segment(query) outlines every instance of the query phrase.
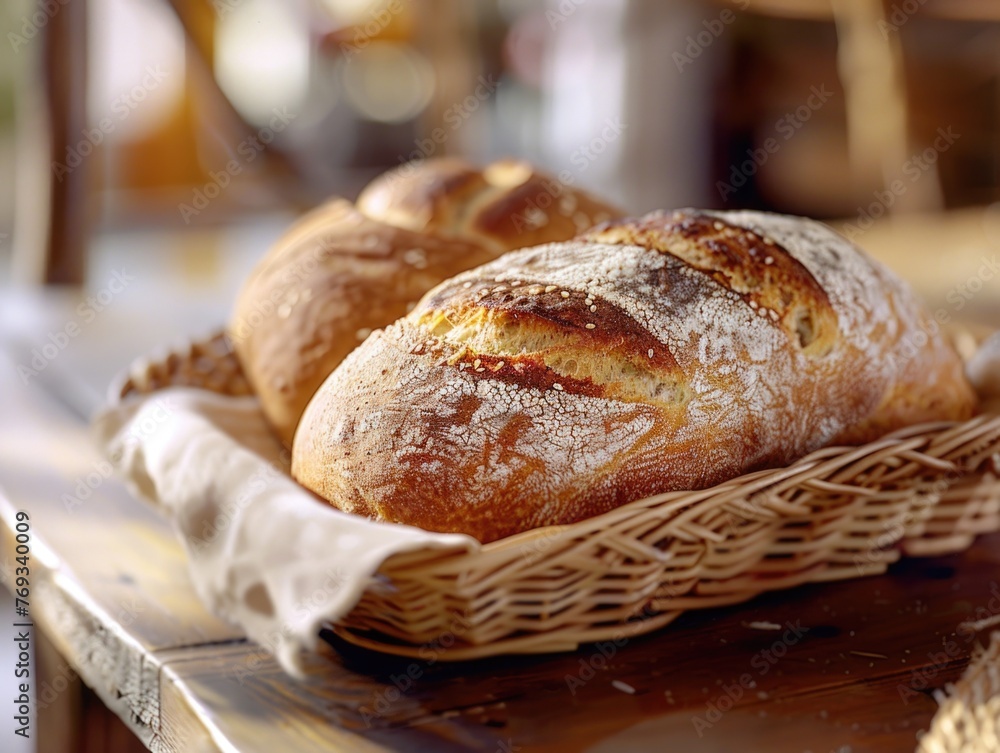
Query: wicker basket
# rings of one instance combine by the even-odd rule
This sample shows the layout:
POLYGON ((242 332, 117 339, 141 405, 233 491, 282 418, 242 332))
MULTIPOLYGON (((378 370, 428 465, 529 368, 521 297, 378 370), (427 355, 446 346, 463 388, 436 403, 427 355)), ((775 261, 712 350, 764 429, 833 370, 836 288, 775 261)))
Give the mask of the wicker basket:
MULTIPOLYGON (((330 629, 348 641, 385 652, 416 657, 431 647, 439 659, 468 659, 500 654, 573 650, 582 643, 632 636, 661 628, 686 610, 739 603, 763 592, 809 583, 881 573, 902 555, 940 555, 966 549, 977 535, 1000 529, 1000 415, 986 414, 964 423, 941 423, 910 427, 862 447, 825 447, 785 468, 751 473, 704 491, 667 493, 643 499, 577 524, 537 529, 488 544, 474 554, 445 554, 428 550, 388 558, 354 610, 330 629)), ((137 365, 113 393, 117 400, 170 385, 198 386, 224 394, 245 395, 251 391, 224 336, 218 335, 137 365)))

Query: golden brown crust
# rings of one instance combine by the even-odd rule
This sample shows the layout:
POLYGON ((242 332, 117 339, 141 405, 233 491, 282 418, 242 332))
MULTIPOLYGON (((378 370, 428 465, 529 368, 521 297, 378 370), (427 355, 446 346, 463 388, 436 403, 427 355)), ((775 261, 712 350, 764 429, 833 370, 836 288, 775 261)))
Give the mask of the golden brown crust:
POLYGON ((704 488, 751 470, 784 465, 829 442, 864 442, 907 423, 969 417, 976 403, 956 354, 928 324, 925 313, 901 281, 823 225, 806 220, 754 213, 714 213, 687 211, 608 224, 574 241, 514 252, 436 287, 407 317, 371 337, 329 377, 307 409, 293 445, 293 476, 341 509, 434 530, 464 532, 486 542, 540 525, 569 523, 657 492, 704 488))
POLYGON ((430 232, 467 238, 502 252, 570 238, 592 226, 624 214, 608 204, 536 170, 527 162, 503 159, 478 170, 462 160, 443 158, 405 165, 376 179, 358 197, 358 208, 368 216, 419 232, 430 232))
POLYGON ((308 401, 336 365, 376 327, 403 316, 428 289, 458 269, 487 262, 497 255, 481 246, 439 236, 419 234, 365 218, 347 201, 336 199, 305 217, 290 231, 285 242, 270 254, 243 288, 229 332, 238 355, 270 421, 289 446, 295 427, 308 401))
POLYGON ((622 245, 629 244, 673 255, 693 269, 704 273, 725 288, 738 294, 757 312, 764 311, 797 338, 802 348, 821 353, 829 348, 837 333, 837 318, 827 294, 807 268, 785 249, 771 239, 706 214, 686 212, 665 216, 657 214, 636 220, 620 220, 605 224, 581 235, 581 239, 622 245))
POLYGON ((462 215, 471 202, 490 187, 481 170, 462 160, 452 158, 442 158, 422 162, 408 163, 373 180, 357 197, 358 210, 371 218, 418 232, 432 231, 453 234, 460 228, 462 215))
POLYGON ((491 260, 512 248, 571 238, 579 229, 577 220, 587 227, 621 212, 535 172, 526 163, 500 162, 481 170, 457 159, 439 159, 404 166, 375 180, 361 195, 356 206, 337 198, 299 219, 260 262, 238 298, 230 328, 235 349, 267 417, 281 439, 289 446, 302 411, 323 380, 370 332, 404 315, 428 289, 458 272, 491 260), (515 229, 517 213, 541 190, 558 192, 564 206, 574 205, 574 219, 554 210, 542 214, 552 222, 515 229))

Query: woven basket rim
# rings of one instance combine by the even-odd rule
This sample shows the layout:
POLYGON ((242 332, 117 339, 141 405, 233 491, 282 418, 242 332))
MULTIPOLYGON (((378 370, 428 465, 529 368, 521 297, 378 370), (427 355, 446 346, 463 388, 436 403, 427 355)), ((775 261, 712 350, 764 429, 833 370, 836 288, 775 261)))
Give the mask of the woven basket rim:
MULTIPOLYGON (((1000 425, 1000 413, 981 413, 966 421, 929 422, 905 427, 863 445, 829 445, 818 449, 786 466, 750 472, 700 490, 676 490, 636 499, 611 510, 573 523, 535 527, 485 544, 476 552, 460 552, 434 551, 431 556, 442 559, 459 558, 471 558, 527 543, 534 539, 570 532, 582 536, 594 529, 604 529, 641 508, 674 504, 679 508, 691 507, 706 499, 721 496, 730 492, 739 492, 741 496, 761 492, 779 484, 807 480, 812 476, 819 477, 826 461, 841 466, 843 456, 861 459, 885 449, 897 449, 908 442, 918 447, 929 434, 934 436, 944 443, 940 436, 949 437, 948 430, 966 431, 1000 425)), ((387 560, 419 558, 419 552, 408 552, 394 555, 387 560)), ((850 492, 865 494, 865 487, 853 487, 850 492)), ((957 472, 961 469, 949 463, 948 472, 957 472)), ((399 524, 379 520, 393 526, 399 524)))
MULTIPOLYGON (((466 551, 427 548, 389 555, 354 609, 329 628, 346 641, 388 653, 414 657, 449 629, 440 627, 455 615, 469 616, 470 633, 436 656, 443 660, 462 660, 507 653, 532 653, 572 650, 582 643, 654 631, 689 610, 739 603, 764 592, 814 582, 880 573, 903 554, 941 554, 965 549, 977 535, 1000 528, 1000 413, 983 411, 967 421, 939 421, 904 427, 862 446, 825 446, 783 467, 753 471, 701 490, 667 492, 634 500, 608 512, 570 524, 534 528, 466 551), (910 516, 885 547, 869 539, 902 514, 910 516), (704 565, 683 562, 696 549, 705 558, 704 565), (929 489, 927 505, 914 500, 929 489), (734 532, 725 521, 732 519, 742 527, 734 532), (839 534, 848 543, 830 544, 839 534)), ((110 387, 109 403, 117 404, 167 385, 185 384, 231 395, 252 395, 224 332, 139 360, 110 387)))

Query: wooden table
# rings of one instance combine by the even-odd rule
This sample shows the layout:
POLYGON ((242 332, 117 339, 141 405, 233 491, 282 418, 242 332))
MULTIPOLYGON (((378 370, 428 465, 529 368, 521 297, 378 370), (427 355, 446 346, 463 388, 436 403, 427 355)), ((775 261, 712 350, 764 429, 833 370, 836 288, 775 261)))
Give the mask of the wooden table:
MULTIPOLYGON (((43 650, 40 682, 55 692, 35 727, 43 750, 113 750, 114 740, 93 741, 93 730, 52 720, 53 709, 67 706, 76 672, 149 749, 167 751, 487 751, 796 751, 912 751, 938 706, 932 694, 960 676, 976 641, 964 623, 1000 612, 1000 535, 985 537, 963 556, 901 562, 883 577, 805 587, 763 597, 743 606, 686 615, 664 631, 620 645, 590 646, 572 654, 505 658, 456 664, 390 658, 340 644, 308 662, 309 681, 301 685, 286 678, 271 658, 202 608, 187 577, 183 554, 166 522, 137 501, 114 479, 102 479, 85 502, 68 510, 64 500, 99 462, 77 407, 80 390, 68 387, 72 361, 24 385, 14 367, 27 353, 24 339, 0 339, 0 565, 12 564, 14 511, 28 511, 33 529, 30 616, 67 664, 43 650)), ((973 273, 976 256, 950 263, 959 278, 973 273)), ((121 329, 120 351, 138 352, 121 329)), ((127 321, 136 313, 125 308, 113 315, 127 321)), ((0 615, 0 624, 13 623, 13 615, 0 615)))

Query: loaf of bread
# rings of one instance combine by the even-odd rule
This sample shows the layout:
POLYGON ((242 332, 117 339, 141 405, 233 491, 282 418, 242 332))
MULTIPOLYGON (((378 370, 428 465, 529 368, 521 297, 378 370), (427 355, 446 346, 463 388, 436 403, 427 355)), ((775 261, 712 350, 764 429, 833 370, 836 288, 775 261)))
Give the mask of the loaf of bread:
POLYGON ((438 159, 405 165, 382 176, 363 191, 356 205, 337 198, 300 219, 274 246, 254 271, 240 294, 229 330, 237 355, 272 427, 288 445, 306 404, 331 371, 374 329, 385 326, 405 314, 429 288, 462 271, 484 263, 511 249, 570 238, 597 223, 622 214, 618 210, 515 161, 496 162, 481 170, 456 159, 438 159))
POLYGON ((436 531, 463 532, 485 542, 539 526, 571 523, 654 493, 705 488, 752 470, 783 466, 824 445, 867 442, 904 425, 936 420, 963 420, 973 413, 976 399, 958 358, 906 285, 824 224, 804 219, 762 213, 686 211, 607 223, 573 240, 514 252, 444 283, 429 292, 409 315, 369 338, 325 382, 306 410, 292 446, 292 473, 299 482, 344 510, 436 531))

